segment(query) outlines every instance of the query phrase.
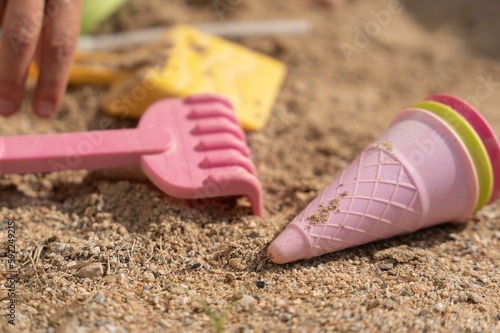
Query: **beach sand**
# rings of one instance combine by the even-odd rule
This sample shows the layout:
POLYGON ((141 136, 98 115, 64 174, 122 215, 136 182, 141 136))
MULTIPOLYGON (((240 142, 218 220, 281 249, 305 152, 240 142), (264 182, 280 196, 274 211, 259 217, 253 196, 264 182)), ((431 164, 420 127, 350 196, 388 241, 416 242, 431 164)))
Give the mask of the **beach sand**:
MULTIPOLYGON (((236 39, 241 44, 282 60, 290 69, 268 125, 262 131, 248 134, 248 140, 265 194, 265 218, 254 217, 245 198, 214 199, 202 210, 195 210, 191 202, 162 195, 137 169, 0 176, 0 219, 15 220, 19 278, 16 288, 16 326, 7 324, 7 290, 1 286, 0 332, 441 332, 500 332, 500 202, 489 205, 462 224, 448 224, 308 260, 275 266, 267 257, 267 246, 302 209, 389 124, 396 113, 437 92, 449 92, 469 100, 479 108, 500 134, 500 40, 500 3, 493 1, 349 1, 339 10, 301 6, 295 1, 219 1, 227 5, 222 9, 210 1, 133 0, 112 20, 99 29, 100 33, 153 26, 210 21, 303 18, 312 21, 313 31, 305 35, 236 39)), ((22 112, 8 119, 0 119, 0 135, 13 135, 94 130, 104 118, 110 120, 113 128, 137 126, 134 121, 112 119, 98 109, 107 89, 89 86, 70 88, 57 115, 51 120, 38 120, 30 110, 29 90, 22 112)), ((5 224, 0 232, 2 272, 7 269, 5 224)), ((1 272, 3 281, 10 276, 1 272)))

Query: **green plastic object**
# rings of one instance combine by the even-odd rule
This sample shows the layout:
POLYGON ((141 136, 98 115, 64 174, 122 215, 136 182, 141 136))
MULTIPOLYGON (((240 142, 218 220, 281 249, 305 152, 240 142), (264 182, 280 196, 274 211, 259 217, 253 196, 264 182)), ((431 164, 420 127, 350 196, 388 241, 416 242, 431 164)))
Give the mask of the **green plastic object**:
POLYGON ((125 5, 128 0, 84 0, 83 4, 82 15, 81 33, 86 34, 90 32, 100 24, 110 17, 124 5, 125 5))
POLYGON ((460 115, 455 111, 449 107, 437 102, 425 101, 416 104, 414 107, 426 110, 438 116, 448 123, 457 133, 467 148, 474 162, 478 177, 479 185, 479 198, 476 207, 476 212, 486 205, 489 200, 493 190, 493 172, 489 156, 482 141, 471 125, 460 115))

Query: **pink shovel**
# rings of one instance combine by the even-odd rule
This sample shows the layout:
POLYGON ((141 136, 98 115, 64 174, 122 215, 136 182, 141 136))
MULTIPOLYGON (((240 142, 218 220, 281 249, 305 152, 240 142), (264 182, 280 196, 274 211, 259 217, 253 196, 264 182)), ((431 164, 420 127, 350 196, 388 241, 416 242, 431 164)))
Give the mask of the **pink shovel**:
POLYGON ((141 119, 137 129, 127 129, 31 136, 0 137, 0 174, 15 174, 85 169, 105 169, 135 166, 139 165, 151 181, 164 192, 172 196, 187 199, 196 199, 237 195, 246 195, 252 204, 254 214, 262 216, 263 212, 262 190, 245 139, 245 135, 235 116, 231 103, 222 97, 213 95, 198 95, 183 99, 170 99, 161 101, 151 106, 141 119))

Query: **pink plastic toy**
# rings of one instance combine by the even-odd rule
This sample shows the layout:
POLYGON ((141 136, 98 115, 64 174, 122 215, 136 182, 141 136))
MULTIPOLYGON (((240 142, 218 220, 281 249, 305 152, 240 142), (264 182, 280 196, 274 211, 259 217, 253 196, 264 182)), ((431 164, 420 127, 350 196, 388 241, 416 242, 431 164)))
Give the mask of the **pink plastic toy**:
POLYGON ((466 102, 454 96, 447 94, 436 94, 426 99, 429 100, 439 102, 448 106, 453 109, 466 119, 480 137, 489 155, 492 165, 494 176, 494 184, 493 193, 491 197, 490 203, 500 196, 500 143, 494 131, 487 121, 476 109, 466 102))
MULTIPOLYGON (((462 222, 475 210, 479 195, 479 181, 471 154, 461 138, 447 122, 438 116, 428 111, 419 109, 411 109, 398 114, 390 128, 360 154, 356 160, 345 169, 335 181, 331 184, 302 211, 271 244, 268 251, 272 261, 279 264, 320 255, 414 231, 423 228, 446 222, 462 222)), ((496 151, 490 156, 498 156, 496 151)))
POLYGON ((0 137, 0 174, 43 172, 84 169, 106 169, 141 165, 142 169, 154 184, 167 194, 186 199, 193 199, 237 195, 246 195, 252 204, 254 214, 263 215, 262 191, 245 139, 245 135, 235 116, 230 102, 222 97, 211 95, 200 95, 184 99, 173 99, 160 101, 149 108, 142 118, 137 129, 130 129, 57 134, 53 135, 0 137))

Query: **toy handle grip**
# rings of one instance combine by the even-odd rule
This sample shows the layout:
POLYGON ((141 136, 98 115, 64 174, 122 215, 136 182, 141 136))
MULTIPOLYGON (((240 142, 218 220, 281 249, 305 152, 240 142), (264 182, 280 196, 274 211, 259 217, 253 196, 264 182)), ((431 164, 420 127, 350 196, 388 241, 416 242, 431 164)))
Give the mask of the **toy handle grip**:
POLYGON ((41 172, 52 172, 69 170, 94 169, 106 169, 136 166, 140 164, 140 156, 148 154, 157 154, 169 149, 172 143, 172 137, 166 132, 159 130, 142 131, 135 129, 124 129, 120 130, 95 131, 42 135, 35 135, 4 137, 0 137, 0 174, 19 174, 41 172))

